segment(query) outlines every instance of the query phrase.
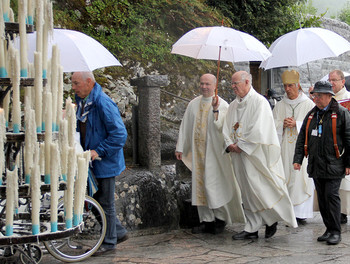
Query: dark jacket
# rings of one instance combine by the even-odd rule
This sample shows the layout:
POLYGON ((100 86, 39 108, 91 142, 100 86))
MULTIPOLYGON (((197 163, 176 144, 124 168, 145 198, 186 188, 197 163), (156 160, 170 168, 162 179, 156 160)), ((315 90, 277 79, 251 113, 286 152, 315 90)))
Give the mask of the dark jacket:
POLYGON ((297 139, 293 163, 303 164, 302 163, 304 156, 305 130, 309 115, 313 112, 315 113, 310 123, 308 131, 308 165, 307 170, 309 177, 316 178, 325 178, 332 179, 343 178, 345 175, 345 168, 350 166, 350 114, 347 109, 339 105, 337 101, 332 98, 328 108, 324 114, 323 121, 322 133, 321 137, 311 135, 312 131, 316 129, 317 125, 317 113, 318 108, 314 107, 307 115, 304 120, 302 127, 297 139), (331 115, 334 111, 337 115, 336 130, 337 138, 337 142, 341 156, 337 160, 336 156, 333 139, 331 115))
MULTIPOLYGON (((125 164, 123 151, 123 147, 127 138, 127 132, 121 117, 117 106, 102 90, 101 86, 96 82, 94 87, 90 93, 85 105, 87 105, 84 112, 87 113, 85 143, 84 150, 95 150, 101 158, 101 160, 95 160, 92 164, 92 169, 97 179, 98 178, 107 178, 119 175, 125 168, 125 164)), ((76 101, 78 105, 77 112, 77 130, 79 133, 79 118, 81 111, 82 104, 82 99, 76 96, 76 101)))

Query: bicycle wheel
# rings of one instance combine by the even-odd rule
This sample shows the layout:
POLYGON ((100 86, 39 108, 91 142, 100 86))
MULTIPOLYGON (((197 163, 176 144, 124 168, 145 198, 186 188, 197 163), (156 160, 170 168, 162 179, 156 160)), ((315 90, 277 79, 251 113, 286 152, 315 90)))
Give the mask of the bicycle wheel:
MULTIPOLYGON (((106 218, 103 209, 97 201, 90 196, 86 196, 83 217, 84 226, 82 232, 64 239, 45 241, 44 243, 46 248, 50 254, 59 260, 66 262, 73 262, 85 260, 98 250, 104 239, 106 231, 106 218)), ((57 207, 63 209, 63 199, 60 199, 57 207)), ((65 227, 63 225, 59 225, 58 230, 65 227)))

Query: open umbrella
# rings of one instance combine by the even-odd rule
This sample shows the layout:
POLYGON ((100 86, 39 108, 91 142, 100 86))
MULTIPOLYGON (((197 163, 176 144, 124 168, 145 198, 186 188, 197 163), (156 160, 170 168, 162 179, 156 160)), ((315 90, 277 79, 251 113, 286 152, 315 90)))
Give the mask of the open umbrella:
POLYGON ((261 68, 267 69, 290 66, 298 66, 316 60, 331 57, 336 57, 345 52, 350 50, 350 42, 341 36, 334 32, 323 28, 303 28, 288 33, 280 37, 274 41, 269 49, 272 54, 273 55, 260 64, 261 68))
MULTIPOLYGON (((220 60, 230 62, 253 61, 262 61, 268 58, 271 54, 265 46, 258 40, 254 37, 248 34, 231 28, 221 26, 216 26, 212 27, 202 27, 196 28, 188 32, 183 36, 173 45, 171 53, 182 55, 198 59, 218 60, 218 66, 217 77, 219 73, 220 60)), ((217 85, 216 87, 216 95, 217 93, 217 85)))
MULTIPOLYGON (((52 38, 49 37, 48 49, 50 52, 52 45, 58 44, 57 45, 60 51, 60 61, 64 72, 88 71, 92 71, 99 68, 110 66, 121 66, 121 63, 100 43, 91 37, 83 33, 77 31, 65 29, 54 29, 52 38)), ((28 43, 28 62, 34 62, 34 52, 36 49, 36 32, 27 35, 28 43)), ((16 38, 15 46, 19 47, 19 42, 16 38)), ((52 55, 48 52, 49 57, 52 55)))

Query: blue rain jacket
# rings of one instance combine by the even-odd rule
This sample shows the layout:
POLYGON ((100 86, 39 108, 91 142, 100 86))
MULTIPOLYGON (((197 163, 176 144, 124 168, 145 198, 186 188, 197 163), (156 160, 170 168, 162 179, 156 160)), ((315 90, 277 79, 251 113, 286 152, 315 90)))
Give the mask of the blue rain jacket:
POLYGON ((101 86, 96 82, 86 101, 83 116, 81 114, 83 99, 76 96, 75 97, 78 106, 77 109, 77 131, 80 132, 80 127, 79 122, 87 116, 86 125, 85 146, 83 146, 83 150, 95 150, 102 160, 94 160, 92 163, 92 169, 96 178, 107 178, 117 176, 125 169, 125 163, 123 151, 123 147, 127 138, 127 132, 119 111, 117 106, 102 90, 101 86))

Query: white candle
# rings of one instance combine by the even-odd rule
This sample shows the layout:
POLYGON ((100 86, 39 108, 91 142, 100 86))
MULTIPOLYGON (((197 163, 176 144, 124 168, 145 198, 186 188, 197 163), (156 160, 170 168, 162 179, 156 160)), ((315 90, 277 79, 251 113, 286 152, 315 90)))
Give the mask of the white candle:
POLYGON ((58 56, 59 52, 58 47, 57 45, 53 45, 52 48, 51 68, 51 83, 52 103, 52 115, 53 127, 53 131, 56 131, 57 121, 56 123, 57 116, 58 88, 58 56))
POLYGON ((78 155, 78 160, 77 165, 78 169, 76 182, 75 186, 74 213, 73 221, 74 225, 78 225, 82 221, 82 217, 84 200, 86 189, 87 176, 86 173, 87 173, 86 166, 86 161, 84 157, 80 155, 78 155))
POLYGON ((5 22, 9 22, 10 21, 10 17, 9 13, 10 9, 10 0, 2 0, 3 10, 3 17, 5 22))
POLYGON ((33 25, 34 23, 34 8, 35 10, 34 4, 34 0, 28 0, 28 23, 29 25, 33 25))
POLYGON ((19 57, 18 50, 13 50, 12 59, 12 72, 11 76, 13 95, 12 117, 13 131, 14 133, 18 133, 20 132, 21 124, 21 115, 20 88, 20 74, 19 57))
POLYGON ((60 151, 61 155, 61 174, 64 181, 67 181, 67 175, 68 155, 68 146, 69 148, 68 141, 68 121, 67 119, 63 119, 62 121, 61 119, 59 134, 60 151))
POLYGON ((57 216, 58 194, 58 188, 59 166, 59 154, 58 147, 56 143, 51 143, 50 147, 51 151, 51 182, 50 186, 51 196, 51 205, 50 209, 51 213, 50 217, 51 225, 51 232, 56 232, 57 230, 57 216))
MULTIPOLYGON (((57 104, 57 115, 56 122, 58 126, 57 128, 56 126, 56 131, 59 131, 59 124, 61 123, 63 112, 63 68, 64 67, 60 66, 58 68, 58 85, 57 104)), ((59 66, 59 63, 58 64, 59 66)))
POLYGON ((74 178, 76 174, 76 157, 75 148, 73 147, 69 147, 68 154, 68 160, 67 181, 67 189, 65 193, 66 198, 65 198, 66 226, 68 228, 72 228, 73 220, 73 203, 74 183, 74 178))
POLYGON ((40 144, 40 162, 39 160, 40 168, 40 175, 45 175, 45 144, 46 143, 42 142, 40 144))
POLYGON ((52 3, 47 0, 45 0, 44 5, 44 22, 45 20, 43 27, 43 59, 42 57, 43 63, 43 78, 46 78, 47 74, 47 69, 48 63, 47 65, 48 55, 48 49, 49 35, 52 34, 53 30, 53 18, 52 7, 52 3))
POLYGON ((50 165, 50 150, 52 139, 52 97, 51 93, 46 93, 44 94, 45 108, 45 158, 45 182, 46 184, 50 184, 50 170, 51 172, 50 165))
POLYGON ((25 172, 25 183, 28 184, 30 183, 31 173, 31 169, 33 166, 33 156, 35 145, 37 141, 36 129, 35 118, 35 111, 28 106, 26 106, 25 111, 25 124, 26 128, 25 135, 24 158, 25 172))
POLYGON ((27 6, 27 0, 19 0, 18 3, 18 14, 19 24, 20 44, 20 51, 21 73, 21 77, 28 77, 28 71, 27 46, 27 41, 26 26, 27 6))
POLYGON ((66 117, 68 120, 68 143, 70 147, 75 147, 75 142, 76 124, 76 116, 74 104, 72 102, 71 98, 67 98, 66 101, 66 117))
POLYGON ((43 84, 42 73, 42 59, 41 52, 34 52, 34 56, 35 74, 34 86, 35 94, 35 102, 36 122, 36 129, 38 133, 42 133, 42 89, 43 84))
POLYGON ((14 15, 14 13, 12 9, 10 7, 9 9, 9 18, 10 22, 15 22, 14 15))
MULTIPOLYGON (((6 44, 4 28, 5 28, 4 21, 4 17, 1 15, 0 16, 0 78, 4 78, 7 77, 6 63, 5 58, 5 50, 6 44)), ((1 3, 0 5, 0 14, 2 14, 3 14, 3 8, 1 3)))
POLYGON ((39 164, 40 154, 39 144, 40 143, 36 142, 34 148, 34 158, 33 167, 31 173, 31 178, 30 182, 31 190, 31 195, 32 209, 31 213, 32 219, 32 234, 35 235, 40 233, 40 208, 41 188, 40 190, 41 184, 41 179, 40 168, 39 164))
MULTIPOLYGON (((43 51, 43 31, 44 15, 43 11, 44 7, 44 3, 43 0, 36 0, 36 15, 35 19, 36 21, 35 25, 36 29, 36 51, 42 53, 43 51)), ((40 67, 42 68, 42 61, 40 67)))
POLYGON ((4 111, 1 107, 0 110, 0 185, 2 185, 2 175, 5 170, 5 159, 4 146, 6 139, 6 125, 4 111))
POLYGON ((7 170, 6 191, 6 231, 4 235, 9 236, 13 235, 13 225, 14 213, 15 205, 14 207, 15 199, 15 189, 14 191, 15 186, 14 185, 15 175, 17 172, 17 166, 13 171, 7 170))

